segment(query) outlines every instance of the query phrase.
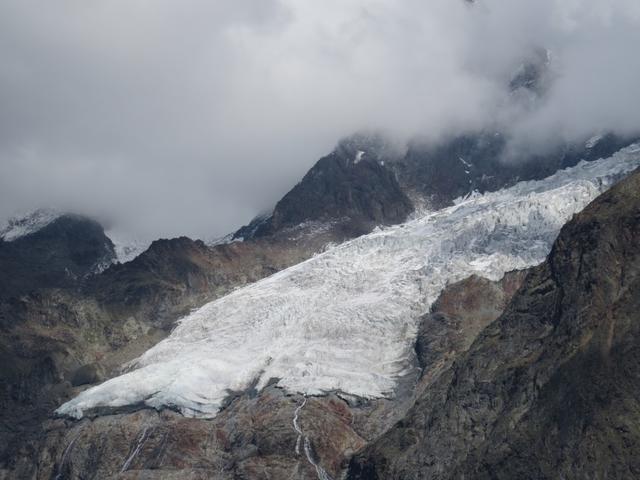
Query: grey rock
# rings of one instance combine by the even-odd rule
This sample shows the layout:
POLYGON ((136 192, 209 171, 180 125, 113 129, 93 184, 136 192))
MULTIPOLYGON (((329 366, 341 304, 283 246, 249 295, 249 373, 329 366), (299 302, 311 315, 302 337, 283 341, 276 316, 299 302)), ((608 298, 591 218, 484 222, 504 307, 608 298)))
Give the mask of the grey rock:
POLYGON ((598 198, 563 228, 546 262, 532 270, 502 316, 483 331, 464 354, 425 390, 405 418, 351 461, 348 479, 473 479, 637 478, 640 474, 640 328, 640 260, 640 173, 636 173, 598 198))
POLYGON ((103 376, 101 372, 101 368, 98 364, 92 363, 90 364, 86 364, 78 368, 74 373, 71 380, 71 384, 75 387, 83 385, 92 384, 97 383, 103 380, 103 376))

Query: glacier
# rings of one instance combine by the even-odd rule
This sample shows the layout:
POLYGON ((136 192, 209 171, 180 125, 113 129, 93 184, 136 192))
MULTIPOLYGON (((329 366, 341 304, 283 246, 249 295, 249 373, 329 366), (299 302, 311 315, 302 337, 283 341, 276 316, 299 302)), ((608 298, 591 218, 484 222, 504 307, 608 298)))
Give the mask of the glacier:
POLYGON ((446 285, 474 274, 498 281, 507 271, 533 266, 543 262, 562 226, 588 203, 640 163, 640 145, 635 144, 606 159, 576 165, 540 181, 523 182, 498 192, 472 195, 447 208, 422 215, 403 224, 382 229, 334 247, 310 259, 210 303, 180 320, 170 335, 127 366, 127 372, 83 392, 56 410, 61 415, 81 418, 89 409, 143 404, 153 408, 175 408, 187 416, 214 417, 230 394, 251 388, 262 389, 271 381, 292 394, 319 395, 332 391, 367 398, 392 397, 398 381, 414 369, 413 348, 418 321, 446 285))

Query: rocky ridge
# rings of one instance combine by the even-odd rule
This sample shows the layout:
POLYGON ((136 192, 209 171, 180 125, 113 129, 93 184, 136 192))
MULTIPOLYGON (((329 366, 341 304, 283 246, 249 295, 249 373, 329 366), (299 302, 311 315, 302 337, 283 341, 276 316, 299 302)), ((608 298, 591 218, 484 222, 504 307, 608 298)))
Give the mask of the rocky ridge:
MULTIPOLYGON (((219 479, 318 478, 318 472, 309 457, 331 478, 340 478, 351 456, 397 422, 414 401, 413 386, 408 385, 404 393, 393 400, 364 401, 333 395, 305 398, 298 395, 289 395, 271 385, 258 394, 250 392, 240 394, 214 419, 186 418, 170 410, 138 410, 133 412, 91 416, 79 422, 61 419, 48 420, 44 425, 44 438, 29 444, 30 456, 15 454, 9 475, 23 475, 28 478, 44 479, 55 478, 132 478, 161 479, 172 478, 219 479)), ((430 348, 431 365, 422 378, 434 377, 437 366, 452 361, 474 337, 479 327, 488 324, 499 315, 501 306, 506 304, 524 275, 514 271, 498 282, 473 277, 451 285, 445 289, 425 319, 434 317, 450 319, 445 326, 432 335, 426 329, 420 336, 425 343, 442 344, 443 337, 451 340, 445 348, 430 348), (474 311, 484 312, 480 319, 474 317, 474 311), (466 340, 459 340, 462 331, 466 340)))
MULTIPOLYGON (((224 294, 237 287, 257 280, 305 259, 329 243, 342 240, 329 233, 320 232, 313 236, 284 232, 281 236, 250 242, 238 242, 210 247, 199 241, 182 238, 154 242, 149 249, 130 262, 112 265, 101 273, 74 277, 70 281, 38 284, 27 280, 22 284, 2 275, 3 280, 15 287, 24 285, 23 293, 3 299, 0 303, 0 358, 4 367, 0 371, 0 465, 16 462, 16 455, 33 455, 28 451, 17 454, 15 449, 25 447, 42 435, 42 423, 59 404, 87 385, 98 383, 120 372, 123 365, 153 346, 168 334, 176 320, 202 304, 224 294)), ((61 228, 66 225, 55 222, 36 233, 6 244, 14 248, 32 244, 48 236, 49 228, 61 228)), ((45 265, 68 262, 54 246, 45 242, 41 250, 55 261, 45 265)), ((29 272, 29 264, 16 255, 10 259, 24 272, 29 272)), ((104 235, 96 223, 96 231, 104 235)))
POLYGON ((636 478, 639 473, 638 454, 640 450, 639 405, 638 317, 640 254, 636 244, 640 229, 640 173, 636 173, 597 199, 563 229, 547 261, 531 271, 504 313, 477 337, 470 349, 426 389, 402 421, 352 460, 349 472, 350 479, 559 478, 636 478))
POLYGON ((116 260, 114 246, 98 223, 85 217, 68 214, 56 216, 46 215, 44 213, 31 221, 18 224, 13 224, 3 231, 0 242, 0 299, 6 299, 46 288, 71 288, 80 285, 89 277, 105 269, 116 260))

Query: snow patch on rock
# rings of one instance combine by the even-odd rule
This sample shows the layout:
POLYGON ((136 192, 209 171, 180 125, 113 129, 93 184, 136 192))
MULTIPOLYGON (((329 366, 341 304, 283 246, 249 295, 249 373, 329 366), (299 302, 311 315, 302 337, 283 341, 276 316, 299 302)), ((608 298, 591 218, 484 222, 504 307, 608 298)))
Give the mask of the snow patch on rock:
POLYGON ((150 246, 151 242, 150 240, 144 240, 135 236, 116 229, 113 229, 105 232, 105 235, 111 240, 114 245, 117 261, 121 263, 125 263, 131 261, 143 252, 150 246))
POLYGON ((54 209, 44 209, 39 209, 23 214, 19 214, 6 221, 0 228, 0 239, 9 242, 14 241, 22 237, 35 233, 48 225, 61 216, 61 212, 54 209))

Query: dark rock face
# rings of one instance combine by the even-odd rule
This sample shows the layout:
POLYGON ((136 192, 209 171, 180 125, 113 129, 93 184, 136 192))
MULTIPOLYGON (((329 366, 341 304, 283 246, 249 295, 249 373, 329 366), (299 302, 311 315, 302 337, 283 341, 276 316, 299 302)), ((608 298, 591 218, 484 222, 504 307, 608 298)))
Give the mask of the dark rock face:
POLYGON ((232 234, 232 239, 237 240, 251 239, 255 237, 258 229, 263 228, 269 228, 267 224, 269 223, 271 214, 263 214, 259 215, 252 219, 250 223, 242 227, 232 234))
MULTIPOLYGON (((233 237, 248 239, 269 236, 307 222, 320 222, 338 227, 350 238, 370 232, 375 226, 402 223, 414 209, 424 205, 434 210, 450 205, 454 199, 465 196, 475 190, 483 193, 511 186, 519 181, 545 178, 560 169, 574 166, 581 160, 589 161, 608 157, 634 140, 607 133, 592 143, 569 144, 560 142, 541 151, 540 147, 514 149, 507 136, 499 131, 480 131, 443 139, 439 142, 426 144, 417 140, 410 143, 403 151, 379 134, 358 134, 342 140, 331 154, 319 160, 298 184, 279 201, 271 215, 258 216, 248 225, 238 230, 233 237)), ((528 91, 540 87, 542 53, 537 52, 535 67, 526 63, 520 79, 517 75, 511 88, 528 91)))
POLYGON ((71 381, 71 385, 74 387, 90 384, 94 384, 100 382, 103 378, 101 371, 100 365, 95 363, 86 364, 77 369, 73 374, 71 381))
POLYGON ((234 399, 224 411, 212 420, 190 419, 169 410, 158 412, 146 409, 131 413, 103 416, 76 422, 58 419, 46 423, 46 440, 33 458, 17 460, 14 472, 34 471, 32 463, 39 465, 33 479, 65 478, 70 479, 135 478, 159 479, 174 478, 223 479, 270 479, 277 478, 306 479, 318 477, 303 448, 306 437, 311 459, 322 462, 323 468, 333 477, 345 466, 348 456, 366 444, 352 426, 353 416, 345 402, 334 396, 304 399, 299 396, 288 396, 275 387, 269 387, 257 397, 244 395, 234 399), (293 422, 294 416, 303 435, 300 440, 293 422))
POLYGON ((455 137, 432 145, 413 143, 403 159, 385 165, 393 169, 404 191, 412 197, 422 196, 431 208, 440 208, 450 205, 453 199, 464 196, 475 190, 481 192, 494 191, 513 185, 519 181, 542 179, 561 169, 576 165, 581 160, 590 161, 607 157, 633 142, 629 139, 619 137, 612 134, 604 136, 592 146, 563 144, 550 148, 548 152, 509 151, 508 138, 497 132, 480 132, 455 137))
POLYGON ((638 172, 597 199, 563 229, 546 262, 532 270, 502 316, 483 331, 468 351, 425 390, 402 421, 351 461, 350 479, 443 479, 476 478, 480 479, 545 478, 637 478, 640 474, 640 348, 640 252, 637 241, 640 231, 640 176, 638 172))
MULTIPOLYGON (((185 237, 168 240, 164 239, 153 242, 147 250, 130 262, 114 265, 102 274, 94 277, 88 283, 84 291, 119 316, 123 315, 132 310, 142 310, 148 318, 154 318, 154 324, 160 327, 167 326, 180 315, 203 302, 205 298, 214 296, 216 289, 224 291, 231 285, 243 284, 242 277, 245 273, 238 264, 237 273, 228 267, 237 260, 233 247, 225 245, 210 249, 201 241, 195 241, 185 237)), ((255 279, 265 275, 256 274, 255 279)))
POLYGON ((401 223, 412 210, 411 203, 402 190, 392 172, 384 166, 384 162, 368 156, 372 153, 346 148, 339 148, 331 154, 318 161, 295 187, 278 202, 271 217, 257 227, 254 234, 259 237, 271 234, 286 227, 294 226, 307 221, 326 221, 337 220, 348 224, 353 232, 353 236, 368 232, 377 225, 401 223))
POLYGON ((96 222, 81 216, 71 215, 63 215, 36 232, 9 242, 0 240, 0 298, 8 298, 44 288, 67 288, 81 285, 85 278, 104 268, 115 261, 115 253, 113 243, 104 233, 103 228, 96 222))
POLYGON ((526 271, 507 272, 501 281, 494 282, 475 275, 447 287, 432 306, 430 312, 422 317, 420 324, 415 348, 419 364, 424 369, 430 369, 444 360, 453 360, 458 354, 467 350, 480 332, 500 315, 523 281, 526 271))

